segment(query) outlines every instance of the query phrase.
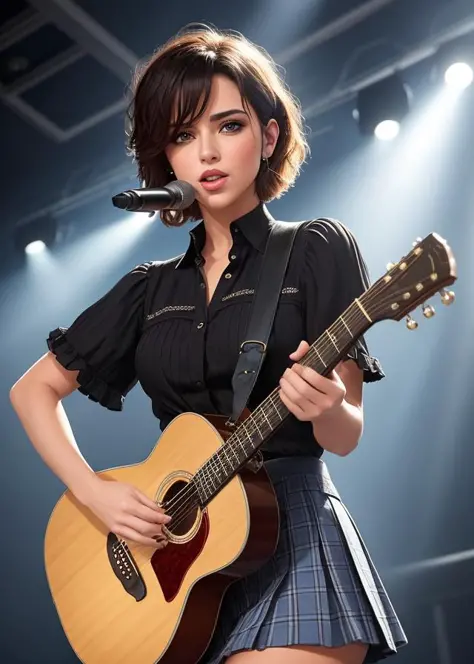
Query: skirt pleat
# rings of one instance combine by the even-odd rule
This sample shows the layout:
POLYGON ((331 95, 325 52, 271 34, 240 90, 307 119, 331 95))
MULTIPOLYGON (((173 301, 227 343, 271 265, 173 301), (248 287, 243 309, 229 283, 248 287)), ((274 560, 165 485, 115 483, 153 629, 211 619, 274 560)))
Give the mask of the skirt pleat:
POLYGON ((265 465, 274 486, 280 510, 280 535, 276 552, 269 561, 252 574, 233 583, 225 595, 216 630, 202 664, 219 664, 235 652, 295 645, 336 647, 357 641, 370 645, 365 663, 378 661, 394 653, 407 642, 405 635, 361 536, 330 478, 326 465, 321 460, 311 457, 268 460, 265 465))

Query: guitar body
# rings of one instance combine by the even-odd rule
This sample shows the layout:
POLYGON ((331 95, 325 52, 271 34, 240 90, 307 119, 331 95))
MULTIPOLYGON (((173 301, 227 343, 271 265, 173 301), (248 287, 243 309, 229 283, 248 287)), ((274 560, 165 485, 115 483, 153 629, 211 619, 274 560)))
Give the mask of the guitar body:
MULTIPOLYGON (((257 569, 273 554, 278 540, 279 526, 278 504, 271 483, 263 467, 256 472, 246 469, 233 478, 202 510, 197 507, 174 534, 170 532, 168 546, 158 551, 146 546, 128 543, 124 547, 90 511, 80 504, 69 491, 65 492, 56 505, 49 521, 45 539, 45 561, 48 583, 65 633, 78 658, 86 664, 122 663, 149 664, 196 664, 208 646, 214 631, 223 595, 231 582, 257 569)), ((191 477, 224 442, 212 419, 186 412, 174 419, 161 436, 159 442, 144 462, 99 473, 102 479, 130 483, 159 503, 186 487, 191 477)))

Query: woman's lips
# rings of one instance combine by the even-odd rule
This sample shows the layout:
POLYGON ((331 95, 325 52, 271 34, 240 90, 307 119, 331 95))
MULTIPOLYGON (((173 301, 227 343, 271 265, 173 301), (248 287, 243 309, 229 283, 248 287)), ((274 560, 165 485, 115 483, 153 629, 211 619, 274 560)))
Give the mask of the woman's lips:
POLYGON ((210 191, 215 191, 221 188, 226 182, 228 178, 228 176, 223 176, 211 181, 202 180, 200 183, 205 190, 210 191))

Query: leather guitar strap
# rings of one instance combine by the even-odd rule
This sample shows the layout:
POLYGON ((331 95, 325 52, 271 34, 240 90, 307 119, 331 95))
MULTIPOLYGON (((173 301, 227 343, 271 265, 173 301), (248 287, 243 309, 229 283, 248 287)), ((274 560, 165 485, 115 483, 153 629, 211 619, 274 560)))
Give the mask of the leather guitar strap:
POLYGON ((233 412, 227 423, 231 425, 236 423, 246 406, 257 379, 266 354, 268 342, 272 328, 286 270, 296 234, 303 224, 309 222, 286 222, 272 221, 272 226, 268 237, 262 264, 252 304, 250 319, 246 334, 246 339, 241 345, 239 357, 232 380, 233 394, 233 412))

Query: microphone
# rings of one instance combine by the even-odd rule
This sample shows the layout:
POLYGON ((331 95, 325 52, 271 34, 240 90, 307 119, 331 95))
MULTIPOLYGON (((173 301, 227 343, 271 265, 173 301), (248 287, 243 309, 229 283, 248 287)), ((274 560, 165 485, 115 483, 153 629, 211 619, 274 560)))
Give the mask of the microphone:
POLYGON ((185 181, 176 180, 161 188, 147 188, 127 190, 112 197, 112 202, 115 207, 129 211, 133 211, 154 212, 162 209, 183 210, 190 206, 195 201, 195 191, 191 184, 185 181))

